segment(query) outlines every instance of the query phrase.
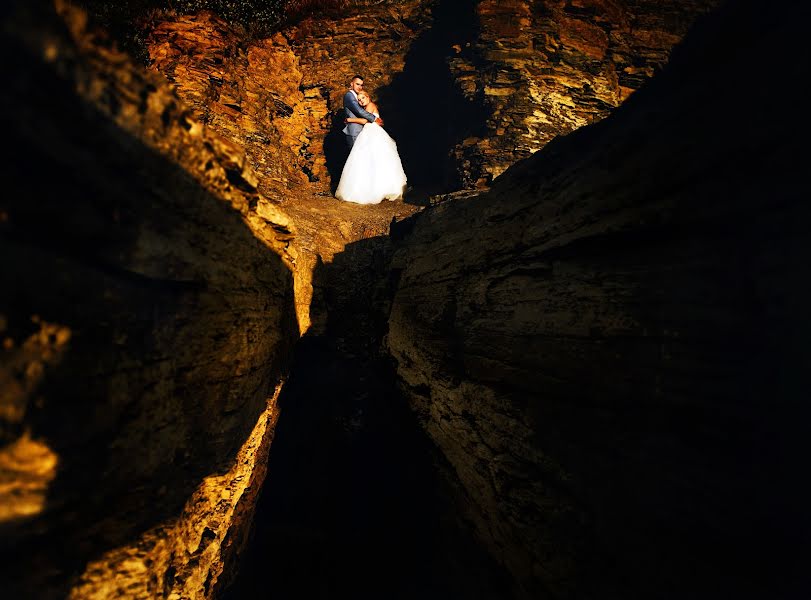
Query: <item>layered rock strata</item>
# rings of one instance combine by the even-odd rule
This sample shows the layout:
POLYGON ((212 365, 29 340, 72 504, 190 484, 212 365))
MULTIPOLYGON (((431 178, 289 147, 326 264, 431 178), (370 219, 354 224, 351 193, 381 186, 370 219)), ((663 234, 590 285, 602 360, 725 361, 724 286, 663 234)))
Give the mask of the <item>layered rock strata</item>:
POLYGON ((783 103, 767 86, 754 85, 741 97, 739 85, 754 72, 768 72, 775 82, 792 78, 806 54, 799 33, 806 9, 783 11, 735 2, 693 31, 668 68, 609 118, 559 140, 504 172, 489 193, 439 204, 419 215, 392 262, 399 281, 389 321, 388 345, 411 405, 463 484, 460 500, 493 553, 510 569, 526 598, 637 598, 796 597, 806 576, 796 556, 811 534, 804 514, 809 492, 796 476, 807 453, 804 366, 809 363, 807 306, 811 295, 803 276, 811 259, 804 229, 811 215, 799 152, 808 137, 808 126, 782 127, 771 120, 783 103), (772 62, 770 48, 780 46, 784 61, 772 62))
POLYGON ((718 0, 668 1, 654 0, 484 0, 474 5, 480 33, 471 44, 459 48, 449 62, 456 83, 471 100, 483 105, 486 121, 480 134, 463 140, 454 150, 463 187, 485 187, 513 163, 534 153, 556 137, 603 118, 639 88, 667 62, 670 51, 700 14, 719 4, 718 0))
POLYGON ((138 69, 108 41, 86 31, 83 14, 62 3, 62 19, 45 3, 16 3, 6 9, 0 43, 6 82, 0 95, 6 144, 15 149, 4 164, 4 192, 0 207, 0 460, 0 547, 4 593, 16 598, 213 597, 227 581, 245 537, 260 486, 276 417, 275 398, 292 342, 298 338, 289 245, 294 233, 287 217, 256 192, 256 181, 240 149, 198 122, 161 76, 138 69))
POLYGON ((604 117, 665 64, 670 51, 698 15, 717 4, 717 0, 679 2, 579 0, 575 2, 514 0, 496 2, 407 0, 402 2, 347 8, 343 15, 314 15, 265 39, 249 39, 243 28, 228 25, 213 14, 163 15, 152 27, 146 39, 152 66, 174 83, 180 96, 194 109, 197 117, 245 149, 268 197, 284 199, 286 188, 307 182, 336 187, 345 150, 340 132, 342 99, 349 77, 359 72, 379 103, 391 135, 397 140, 407 173, 414 184, 447 190, 456 187, 485 187, 511 164, 540 149, 553 138, 604 117))
POLYGON ((195 109, 197 117, 234 142, 245 148, 255 169, 265 178, 269 196, 283 198, 285 188, 310 181, 329 183, 328 159, 340 162, 344 139, 326 140, 330 134, 338 135, 336 118, 350 77, 362 72, 370 89, 387 84, 392 76, 403 69, 405 55, 411 40, 424 28, 430 14, 420 10, 422 2, 413 0, 388 6, 382 5, 351 10, 346 18, 314 17, 265 39, 249 40, 244 29, 229 25, 212 13, 170 17, 154 25, 146 39, 151 65, 174 84, 180 96, 195 109))

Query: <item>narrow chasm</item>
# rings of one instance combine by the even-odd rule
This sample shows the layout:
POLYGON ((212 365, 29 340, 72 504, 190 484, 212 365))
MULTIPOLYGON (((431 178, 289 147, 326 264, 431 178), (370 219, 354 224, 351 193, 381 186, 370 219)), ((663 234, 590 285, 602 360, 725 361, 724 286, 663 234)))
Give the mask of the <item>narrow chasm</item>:
POLYGON ((785 127, 786 97, 778 87, 806 67, 808 7, 743 0, 239 0, 141 0, 126 5, 105 0, 12 0, 0 28, 2 126, 11 155, 0 166, 5 186, 0 202, 0 588, 8 598, 67 599, 635 600, 796 599, 811 586, 804 554, 811 541, 807 389, 811 253, 804 149, 811 135, 803 119, 785 127), (386 123, 360 127, 383 142, 363 158, 373 176, 397 189, 375 205, 334 197, 348 152, 342 103, 354 74, 361 74, 386 123), (403 188, 395 145, 409 182, 403 188))
POLYGON ((240 572, 226 597, 232 600, 265 597, 270 582, 273 598, 360 599, 469 598, 473 599, 512 598, 509 576, 475 539, 451 499, 445 461, 419 427, 397 387, 392 363, 380 350, 381 337, 385 332, 386 282, 390 239, 380 236, 349 244, 329 265, 318 267, 313 284, 325 294, 318 309, 327 312, 323 333, 305 335, 297 347, 290 376, 279 399, 281 413, 268 463, 269 476, 257 508, 254 533, 240 564, 240 572))

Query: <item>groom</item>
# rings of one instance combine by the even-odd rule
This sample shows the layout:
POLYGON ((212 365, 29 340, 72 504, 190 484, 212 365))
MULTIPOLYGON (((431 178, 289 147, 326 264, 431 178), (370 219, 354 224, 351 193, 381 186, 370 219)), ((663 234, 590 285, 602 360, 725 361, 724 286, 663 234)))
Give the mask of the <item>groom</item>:
MULTIPOLYGON (((376 122, 382 126, 384 122, 379 118, 365 110, 358 104, 358 94, 363 90, 363 78, 359 75, 355 75, 350 82, 349 89, 344 96, 343 103, 346 118, 361 118, 366 119, 370 122, 376 122)), ((356 123, 347 123, 342 131, 345 135, 350 152, 357 137, 363 129, 363 125, 356 123)))

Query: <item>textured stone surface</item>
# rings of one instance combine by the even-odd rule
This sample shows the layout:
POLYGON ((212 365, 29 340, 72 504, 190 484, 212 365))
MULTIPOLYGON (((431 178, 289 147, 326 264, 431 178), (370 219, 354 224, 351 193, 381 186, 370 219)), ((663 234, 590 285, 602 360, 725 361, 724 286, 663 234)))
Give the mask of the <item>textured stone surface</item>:
POLYGON ((180 96, 194 109, 196 118, 206 123, 231 141, 244 147, 254 161, 254 167, 265 177, 281 186, 306 181, 304 171, 305 163, 298 157, 306 145, 305 132, 310 126, 310 118, 303 108, 303 95, 299 89, 300 73, 296 58, 283 37, 277 35, 244 49, 244 30, 230 26, 211 13, 203 13, 193 16, 180 16, 171 21, 158 24, 151 32, 149 38, 149 53, 153 66, 175 85, 180 96))
POLYGON ((377 100, 391 133, 399 143, 407 173, 418 185, 484 187, 514 162, 531 154, 554 138, 606 116, 665 63, 671 49, 698 15, 717 4, 717 0, 675 2, 590 0, 576 2, 515 0, 494 2, 411 0, 346 9, 343 15, 330 14, 311 17, 267 39, 247 39, 244 29, 229 26, 212 14, 163 16, 146 39, 152 66, 176 85, 179 95, 195 109, 197 116, 231 141, 244 146, 268 197, 284 200, 287 187, 311 181, 335 188, 344 152, 339 120, 342 96, 350 76, 360 72, 377 100))
MULTIPOLYGON (((86 32, 80 15, 64 5, 70 35, 41 6, 22 7, 3 23, 3 129, 14 156, 2 165, 6 187, 0 207, 0 435, 0 525, 3 578, 14 597, 212 597, 231 576, 258 493, 276 416, 274 389, 294 330, 293 291, 299 327, 322 333, 330 310, 342 335, 380 334, 375 314, 358 327, 349 308, 368 301, 385 311, 389 281, 376 279, 389 255, 388 226, 419 209, 399 202, 359 208, 322 195, 341 158, 333 118, 349 75, 362 71, 408 161, 428 170, 454 148, 464 185, 481 185, 555 136, 603 116, 656 69, 701 6, 692 3, 414 2, 369 6, 339 17, 310 18, 266 40, 251 40, 210 14, 167 18, 152 29, 149 48, 155 73, 136 69, 109 41, 86 32)), ((799 417, 779 432, 763 414, 796 415, 790 375, 807 363, 807 321, 796 317, 809 302, 795 274, 808 271, 797 172, 785 135, 802 136, 798 126, 778 134, 773 121, 784 109, 763 85, 741 99, 740 84, 769 71, 776 81, 793 81, 806 54, 797 31, 769 35, 747 25, 733 44, 727 36, 692 58, 683 83, 659 83, 602 126, 564 139, 508 173, 489 195, 447 194, 417 225, 391 276, 403 273, 390 324, 390 343, 413 406, 460 480, 460 521, 468 517, 528 596, 697 597, 693 584, 705 577, 707 595, 735 581, 762 597, 780 597, 792 580, 770 581, 776 562, 792 574, 786 539, 804 539, 806 497, 789 488, 790 476, 803 472, 799 417), (761 538, 771 557, 746 543, 761 538), (785 53, 785 62, 768 60, 774 47, 785 53), (777 395, 776 408, 760 401, 777 395)))
POLYGON ((286 216, 256 193, 256 181, 240 149, 196 121, 161 77, 135 67, 106 41, 86 31, 82 14, 63 4, 64 23, 46 3, 14 3, 4 21, 0 49, 6 81, 0 96, 5 143, 15 150, 3 163, 4 192, 0 206, 0 415, 0 539, 4 595, 17 598, 212 597, 228 579, 244 540, 261 483, 276 414, 274 395, 297 331, 289 246, 293 233, 286 216))
POLYGON ((256 169, 265 179, 268 196, 281 199, 286 196, 285 187, 310 181, 327 183, 329 153, 343 153, 343 138, 335 140, 337 148, 324 148, 327 135, 336 133, 334 119, 351 76, 360 71, 367 79, 367 85, 372 89, 389 82, 392 76, 403 69, 404 57, 410 43, 427 19, 419 10, 421 2, 412 1, 350 10, 346 18, 312 17, 267 39, 247 40, 245 31, 236 26, 230 26, 211 13, 170 17, 154 26, 146 40, 152 66, 174 83, 181 97, 194 108, 198 117, 230 140, 244 146, 256 169))
POLYGON ((457 168, 465 187, 486 186, 510 165, 540 149, 554 138, 605 117, 666 63, 671 49, 681 38, 699 14, 718 4, 718 0, 542 0, 482 0, 475 7, 481 32, 471 45, 460 49, 449 61, 456 83, 470 99, 483 105, 487 121, 479 136, 466 139, 456 147, 457 168))
POLYGON ((796 597, 804 571, 796 557, 809 535, 807 486, 796 478, 807 453, 804 366, 809 364, 806 273, 810 262, 805 225, 811 217, 800 150, 807 140, 808 126, 777 127, 769 116, 781 113, 781 99, 766 86, 753 86, 741 97, 739 83, 766 71, 774 82, 791 78, 807 55, 799 34, 803 8, 785 13, 739 2, 697 30, 666 71, 606 120, 563 138, 505 172, 486 195, 442 203, 418 216, 393 262, 400 278, 389 321, 388 343, 413 408, 464 484, 461 505, 469 507, 480 535, 520 582, 527 597, 636 598, 796 597), (780 45, 783 59, 775 64, 769 50, 780 45))
POLYGON ((258 189, 274 204, 282 204, 299 232, 287 251, 295 256, 297 312, 302 333, 311 327, 310 305, 313 299, 312 274, 320 262, 328 261, 349 242, 387 233, 390 221, 413 213, 418 207, 391 203, 370 207, 361 207, 328 199, 330 186, 336 187, 345 155, 345 143, 336 119, 349 78, 359 71, 366 77, 367 87, 372 90, 388 82, 390 77, 403 69, 404 57, 411 41, 428 19, 420 10, 420 2, 412 1, 389 6, 383 5, 351 10, 343 20, 326 16, 309 18, 269 38, 248 40, 243 29, 228 25, 211 13, 180 16, 164 15, 146 38, 152 67, 173 83, 179 96, 194 109, 194 115, 230 141, 242 147, 256 173, 258 189))

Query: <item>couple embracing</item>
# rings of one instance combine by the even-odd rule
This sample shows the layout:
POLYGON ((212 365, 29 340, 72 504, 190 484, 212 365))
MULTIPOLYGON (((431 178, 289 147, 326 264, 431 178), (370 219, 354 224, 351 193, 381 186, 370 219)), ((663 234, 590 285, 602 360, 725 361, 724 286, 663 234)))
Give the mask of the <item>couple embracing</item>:
POLYGON ((384 200, 396 200, 402 198, 406 187, 406 178, 395 142, 382 127, 383 123, 377 107, 363 89, 363 78, 356 74, 352 79, 343 101, 346 117, 343 131, 350 151, 335 195, 337 199, 362 204, 376 204, 384 200))

